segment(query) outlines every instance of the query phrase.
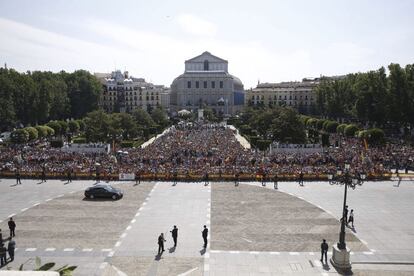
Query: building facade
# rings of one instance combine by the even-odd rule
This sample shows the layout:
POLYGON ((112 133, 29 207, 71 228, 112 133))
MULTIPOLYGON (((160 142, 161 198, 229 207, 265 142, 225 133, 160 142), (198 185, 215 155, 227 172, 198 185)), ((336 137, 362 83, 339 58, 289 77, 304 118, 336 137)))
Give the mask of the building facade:
POLYGON ((246 91, 245 104, 249 106, 253 105, 276 106, 289 106, 295 108, 301 113, 310 113, 315 108, 316 102, 316 97, 315 88, 319 83, 320 79, 304 79, 300 82, 264 83, 258 84, 256 88, 246 91))
POLYGON ((145 110, 149 110, 162 105, 161 96, 167 89, 161 85, 154 85, 145 81, 143 78, 136 78, 129 76, 128 72, 121 73, 120 69, 109 74, 101 73, 95 73, 95 75, 101 82, 103 86, 103 93, 100 99, 100 105, 107 113, 118 112, 123 112, 132 113, 136 108, 141 108, 145 110))
POLYGON ((242 108, 244 104, 244 90, 242 82, 236 77, 228 73, 228 62, 205 51, 204 53, 189 60, 185 61, 185 69, 184 73, 176 78, 171 85, 170 108, 174 112, 184 109, 191 111, 195 111, 201 108, 208 107, 223 115, 233 114, 242 108))

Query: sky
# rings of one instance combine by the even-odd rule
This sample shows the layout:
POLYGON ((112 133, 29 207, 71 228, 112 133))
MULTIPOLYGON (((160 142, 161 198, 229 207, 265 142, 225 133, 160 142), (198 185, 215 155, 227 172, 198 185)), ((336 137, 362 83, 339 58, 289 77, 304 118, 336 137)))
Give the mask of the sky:
POLYGON ((288 1, 274 0, 242 0, 234 1, 218 0, 200 1, 196 0, 182 1, 137 0, 133 1, 81 0, 0 0, 0 65, 4 64, 21 72, 39 70, 57 72, 63 70, 70 72, 81 68, 92 72, 110 72, 116 69, 127 70, 133 77, 141 77, 156 84, 170 85, 175 78, 184 72, 184 61, 207 51, 229 62, 229 72, 242 80, 246 89, 256 86, 258 82, 296 81, 306 77, 330 76, 373 70, 396 62, 403 66, 414 63, 414 0, 385 1, 381 0, 292 0, 288 1))

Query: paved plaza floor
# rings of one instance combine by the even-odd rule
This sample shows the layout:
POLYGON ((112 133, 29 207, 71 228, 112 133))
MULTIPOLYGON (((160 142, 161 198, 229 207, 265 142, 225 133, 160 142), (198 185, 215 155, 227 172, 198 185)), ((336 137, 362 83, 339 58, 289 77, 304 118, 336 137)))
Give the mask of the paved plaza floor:
MULTIPOLYGON (((321 265, 319 251, 321 239, 326 238, 330 246, 337 242, 339 234, 339 220, 343 197, 343 186, 330 185, 326 182, 307 182, 303 188, 293 182, 280 182, 278 191, 273 189, 273 182, 264 187, 255 182, 241 184, 236 188, 233 183, 212 183, 206 187, 203 183, 179 183, 175 186, 168 182, 144 182, 136 186, 133 182, 117 182, 111 183, 124 191, 124 198, 118 201, 106 200, 84 200, 83 193, 85 188, 96 183, 92 181, 75 181, 68 184, 58 180, 50 180, 39 185, 37 180, 24 180, 22 185, 16 185, 14 180, 0 179, 0 224, 4 240, 8 238, 7 220, 11 215, 16 220, 16 260, 7 265, 14 269, 24 262, 27 269, 34 266, 34 256, 39 256, 43 263, 53 261, 60 265, 78 265, 74 275, 300 275, 332 275, 338 272, 330 265, 321 265), (166 236, 165 253, 157 255, 157 237, 162 232, 166 236), (201 232, 204 224, 210 229, 208 248, 203 250, 201 232), (179 228, 178 245, 174 249, 170 231, 175 224, 179 228)), ((355 211, 355 229, 347 228, 347 244, 352 250, 353 271, 355 275, 414 275, 414 213, 412 206, 414 195, 414 183, 404 180, 397 188, 394 181, 381 182, 367 182, 348 193, 348 206, 355 211)))

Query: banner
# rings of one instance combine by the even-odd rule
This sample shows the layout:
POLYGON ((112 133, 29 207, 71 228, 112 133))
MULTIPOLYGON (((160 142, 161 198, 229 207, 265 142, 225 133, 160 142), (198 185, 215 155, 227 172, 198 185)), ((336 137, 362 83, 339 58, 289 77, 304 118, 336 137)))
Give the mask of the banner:
POLYGON ((135 174, 133 173, 120 173, 119 176, 119 180, 135 180, 135 174))

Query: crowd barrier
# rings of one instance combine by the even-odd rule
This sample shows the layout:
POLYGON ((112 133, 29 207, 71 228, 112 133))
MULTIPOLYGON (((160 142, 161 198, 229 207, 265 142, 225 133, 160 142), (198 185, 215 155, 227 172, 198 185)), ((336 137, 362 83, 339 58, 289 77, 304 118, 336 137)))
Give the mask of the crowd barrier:
MULTIPOLYGON (((190 173, 188 174, 178 174, 175 178, 173 174, 158 173, 144 173, 139 176, 140 181, 174 181, 176 177, 176 181, 190 182, 203 181, 204 179, 204 175, 190 173)), ((99 180, 108 180, 112 181, 119 180, 126 180, 130 181, 135 180, 135 175, 132 173, 111 173, 113 174, 104 173, 99 176, 99 180)), ((236 181, 236 176, 232 174, 208 174, 209 181, 236 181)), ((85 180, 96 180, 96 173, 77 172, 72 174, 72 179, 85 180)), ((395 179, 395 174, 389 173, 382 174, 369 174, 367 177, 368 180, 388 180, 395 179)), ((240 174, 237 179, 240 181, 262 181, 263 176, 259 174, 240 174)), ((326 174, 304 174, 304 181, 325 181, 328 179, 326 174)), ((278 174, 278 181, 298 181, 300 175, 296 174, 278 174)), ((41 171, 38 172, 21 172, 21 178, 32 179, 41 179, 41 171)), ((67 179, 67 174, 58 172, 48 172, 45 176, 49 179, 67 179)), ((8 171, 0 172, 0 177, 5 178, 15 178, 16 176, 14 172, 8 171)), ((414 173, 398 175, 403 179, 410 179, 414 178, 414 173)), ((267 175, 265 180, 269 182, 273 182, 274 175, 270 174, 267 175)))

